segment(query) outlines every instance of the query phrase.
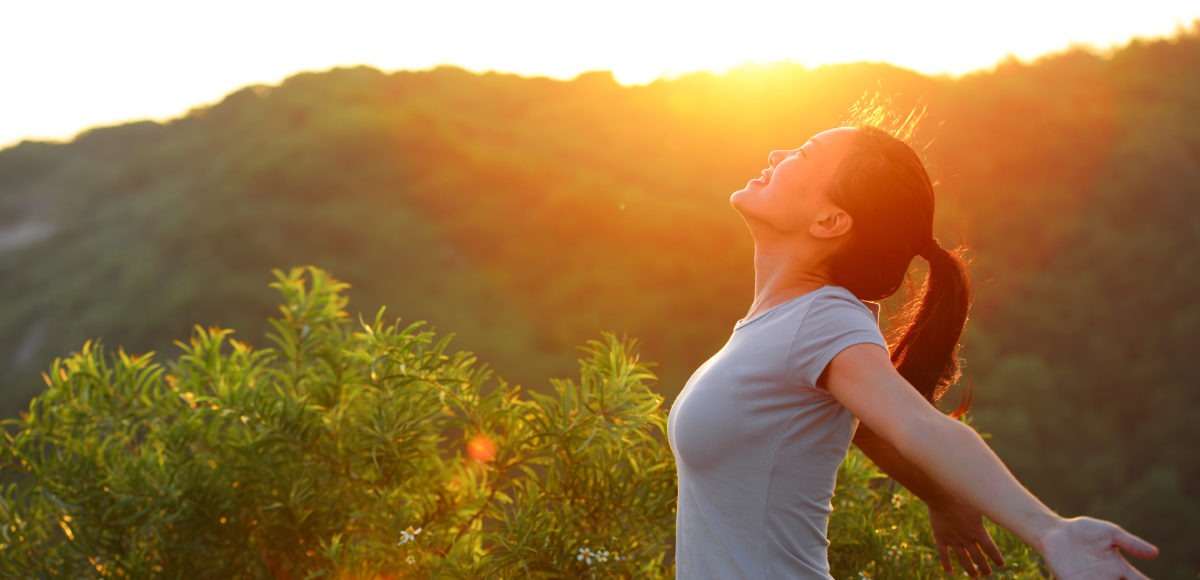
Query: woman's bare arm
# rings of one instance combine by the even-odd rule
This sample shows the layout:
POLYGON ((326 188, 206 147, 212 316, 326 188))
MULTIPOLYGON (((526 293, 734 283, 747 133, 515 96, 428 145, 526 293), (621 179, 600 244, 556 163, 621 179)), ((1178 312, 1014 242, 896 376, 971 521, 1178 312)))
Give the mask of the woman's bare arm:
POLYGON ((923 471, 900 453, 895 447, 864 425, 860 425, 854 436, 854 444, 883 471, 926 503, 935 542, 943 568, 947 574, 953 574, 952 557, 957 560, 965 572, 971 577, 988 576, 992 571, 988 559, 998 567, 1003 567, 1005 563, 999 549, 983 524, 980 512, 973 506, 956 498, 945 490, 923 471))
POLYGON ((952 496, 919 468, 904 456, 890 443, 865 425, 860 424, 853 438, 853 443, 884 472, 890 477, 905 487, 923 501, 927 503, 939 503, 952 500, 952 496))
POLYGON ((1041 552, 1059 578, 1143 577, 1120 556, 1117 548, 1139 557, 1154 557, 1158 551, 1152 545, 1110 523, 1088 518, 1065 519, 1053 512, 1023 487, 971 428, 942 414, 921 397, 894 369, 885 350, 876 345, 860 344, 846 349, 833 358, 826 371, 826 385, 830 393, 868 428, 885 440, 948 493, 967 502, 1041 552))

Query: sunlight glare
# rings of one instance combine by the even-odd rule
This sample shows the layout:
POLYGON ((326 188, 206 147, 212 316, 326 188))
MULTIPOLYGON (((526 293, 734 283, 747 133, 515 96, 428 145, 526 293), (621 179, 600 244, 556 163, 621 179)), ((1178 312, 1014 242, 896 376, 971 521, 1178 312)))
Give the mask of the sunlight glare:
POLYGON ((336 4, 300 1, 164 3, 147 0, 115 0, 102 3, 27 2, 0 9, 0 52, 22 56, 0 62, 7 89, 0 94, 0 108, 23 113, 9 118, 0 132, 0 145, 25 136, 63 138, 84 127, 135 119, 172 117, 247 85, 278 82, 297 72, 365 64, 385 70, 421 70, 449 63, 475 72, 494 71, 568 79, 587 71, 608 70, 622 84, 641 84, 694 71, 724 72, 744 64, 789 61, 808 66, 857 61, 887 62, 926 74, 959 74, 989 68, 1009 55, 1026 59, 1081 43, 1104 49, 1134 37, 1170 34, 1200 18, 1200 3, 1148 0, 1134 4, 1086 5, 1015 0, 1002 5, 933 0, 904 3, 878 1, 812 4, 777 0, 753 3, 614 0, 603 3, 520 0, 504 2, 407 3, 349 0, 336 4))

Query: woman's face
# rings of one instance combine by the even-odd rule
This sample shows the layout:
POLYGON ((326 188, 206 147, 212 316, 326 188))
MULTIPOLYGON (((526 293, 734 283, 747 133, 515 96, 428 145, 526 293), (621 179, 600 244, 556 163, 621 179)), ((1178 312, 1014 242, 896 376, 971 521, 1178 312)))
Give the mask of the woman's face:
POLYGON ((827 195, 828 185, 844 157, 848 154, 855 128, 838 128, 819 133, 798 149, 772 151, 768 157, 768 167, 761 172, 761 176, 748 182, 745 187, 731 194, 731 205, 749 222, 765 225, 781 233, 787 233, 807 229, 813 218, 833 206, 827 195))

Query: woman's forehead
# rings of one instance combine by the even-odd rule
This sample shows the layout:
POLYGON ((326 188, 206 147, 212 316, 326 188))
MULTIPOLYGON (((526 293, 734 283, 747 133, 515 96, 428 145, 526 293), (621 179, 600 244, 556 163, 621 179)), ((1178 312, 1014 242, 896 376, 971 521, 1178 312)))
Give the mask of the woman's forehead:
POLYGON ((802 147, 813 153, 821 153, 833 150, 840 150, 848 146, 857 129, 850 127, 842 127, 821 132, 810 138, 802 147))

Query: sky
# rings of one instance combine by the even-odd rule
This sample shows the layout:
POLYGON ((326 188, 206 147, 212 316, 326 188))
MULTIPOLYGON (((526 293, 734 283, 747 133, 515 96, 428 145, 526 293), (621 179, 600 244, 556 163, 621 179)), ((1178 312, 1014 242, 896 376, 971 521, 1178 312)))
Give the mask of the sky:
POLYGON ((666 0, 374 0, 204 0, 8 0, 0 8, 0 148, 27 138, 68 139, 83 129, 141 119, 168 120, 250 84, 276 84, 296 72, 365 64, 385 70, 421 70, 448 63, 479 72, 488 70, 569 79, 589 70, 610 70, 622 84, 639 84, 696 70, 720 72, 750 62, 792 61, 807 65, 879 60, 928 74, 960 74, 989 68, 1009 56, 1026 61, 1079 44, 1106 50, 1133 39, 1169 35, 1200 20, 1200 0, 1143 0, 1131 2, 924 0, 896 1, 666 0))

